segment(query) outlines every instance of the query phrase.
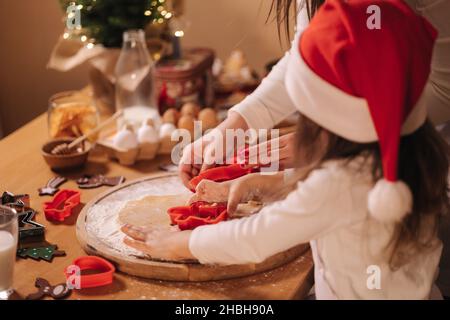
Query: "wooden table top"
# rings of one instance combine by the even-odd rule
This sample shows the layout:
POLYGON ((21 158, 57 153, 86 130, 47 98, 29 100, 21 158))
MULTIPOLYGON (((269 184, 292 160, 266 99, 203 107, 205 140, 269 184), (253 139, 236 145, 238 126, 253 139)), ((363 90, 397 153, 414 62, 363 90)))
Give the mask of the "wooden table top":
MULTIPOLYGON (((75 258, 85 255, 77 241, 75 232, 76 214, 63 223, 57 224, 46 221, 41 209, 43 201, 48 201, 51 197, 39 197, 37 190, 56 174, 49 169, 41 155, 40 148, 48 138, 46 120, 46 115, 42 115, 0 141, 0 192, 9 191, 18 194, 28 193, 31 197, 31 206, 39 212, 36 220, 46 226, 46 240, 50 243, 55 244, 68 254, 64 257, 55 257, 52 263, 18 258, 15 268, 14 288, 21 298, 35 291, 34 284, 36 277, 47 279, 52 285, 66 281, 63 271, 75 258)), ((313 264, 310 250, 304 255, 286 265, 271 271, 247 277, 229 280, 198 283, 167 282, 137 278, 116 272, 115 280, 112 285, 99 288, 76 290, 71 294, 70 299, 213 299, 297 299, 305 297, 313 283, 313 264)), ((124 175, 128 181, 158 172, 159 163, 170 161, 162 156, 150 162, 142 162, 132 167, 124 167, 103 157, 92 157, 84 169, 73 172, 65 176, 71 180, 62 186, 69 189, 77 189, 75 179, 87 173, 100 173, 110 176, 124 175)), ((81 203, 87 203, 96 195, 106 190, 106 186, 98 189, 82 191, 81 203)))

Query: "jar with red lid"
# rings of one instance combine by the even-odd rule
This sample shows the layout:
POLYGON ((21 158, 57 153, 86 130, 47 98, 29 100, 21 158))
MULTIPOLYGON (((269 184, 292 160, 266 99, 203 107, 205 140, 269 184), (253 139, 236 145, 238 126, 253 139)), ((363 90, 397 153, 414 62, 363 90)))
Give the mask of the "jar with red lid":
POLYGON ((205 106, 212 106, 214 102, 212 67, 214 61, 215 55, 213 50, 206 48, 193 48, 185 50, 181 59, 165 59, 158 62, 155 73, 155 83, 156 93, 160 114, 163 114, 167 109, 172 107, 179 108, 184 104, 188 102, 193 102, 205 106))

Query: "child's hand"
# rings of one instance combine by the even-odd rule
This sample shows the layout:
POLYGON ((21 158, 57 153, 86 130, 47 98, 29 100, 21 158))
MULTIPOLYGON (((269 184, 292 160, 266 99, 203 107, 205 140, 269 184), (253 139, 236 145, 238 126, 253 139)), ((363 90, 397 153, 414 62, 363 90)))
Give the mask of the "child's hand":
POLYGON ((196 193, 189 199, 188 204, 189 205, 195 202, 200 201, 206 201, 212 203, 216 202, 217 203, 223 202, 227 202, 228 200, 229 189, 232 181, 222 182, 220 183, 209 180, 203 180, 196 186, 196 193))
POLYGON ((120 230, 128 236, 124 240, 125 244, 152 257, 152 258, 166 260, 191 260, 196 258, 191 253, 189 249, 189 239, 191 231, 180 231, 176 228, 166 229, 168 228, 146 227, 147 228, 124 225, 120 230))
POLYGON ((232 214, 236 211, 238 204, 250 201, 258 201, 265 202, 269 200, 274 191, 278 188, 277 186, 283 181, 283 177, 282 173, 271 175, 263 175, 259 173, 253 173, 231 181, 229 188, 227 209, 230 214, 232 214))
POLYGON ((263 175, 258 173, 254 173, 230 181, 219 183, 208 180, 204 180, 199 183, 196 189, 196 192, 189 201, 189 203, 198 201, 217 202, 228 202, 227 209, 229 214, 233 214, 236 210, 239 203, 247 202, 252 200, 261 201, 268 200, 275 189, 279 185, 281 186, 283 179, 283 173, 279 173, 272 175, 263 175))

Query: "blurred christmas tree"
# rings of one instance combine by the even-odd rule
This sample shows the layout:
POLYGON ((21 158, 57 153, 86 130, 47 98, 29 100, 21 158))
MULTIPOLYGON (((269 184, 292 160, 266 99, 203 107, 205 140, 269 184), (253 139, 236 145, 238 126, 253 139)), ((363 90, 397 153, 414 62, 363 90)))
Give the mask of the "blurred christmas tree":
POLYGON ((80 9, 81 17, 82 33, 86 36, 92 39, 95 43, 102 44, 106 47, 120 47, 122 43, 122 36, 124 31, 131 29, 145 29, 148 24, 153 24, 157 26, 161 29, 168 25, 168 21, 174 16, 169 4, 170 0, 59 0, 64 11, 71 5, 77 5, 80 9))

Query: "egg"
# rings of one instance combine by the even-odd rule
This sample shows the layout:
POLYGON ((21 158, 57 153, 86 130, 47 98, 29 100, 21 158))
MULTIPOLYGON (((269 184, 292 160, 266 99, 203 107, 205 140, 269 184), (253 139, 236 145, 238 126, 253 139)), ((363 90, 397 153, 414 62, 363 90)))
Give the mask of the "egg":
POLYGON ((148 125, 147 126, 155 127, 155 122, 153 118, 150 117, 148 118, 142 122, 142 126, 148 125))
POLYGON ((174 108, 169 108, 163 115, 163 123, 171 123, 175 125, 177 124, 180 117, 180 112, 174 108))
POLYGON ((190 115, 185 115, 181 117, 178 122, 178 128, 188 130, 191 134, 192 138, 194 134, 194 132, 195 122, 194 124, 195 118, 190 115))
POLYGON ((136 134, 135 134, 130 126, 126 126, 115 135, 113 139, 114 148, 126 150, 134 149, 138 147, 138 140, 136 134))
POLYGON ((217 114, 215 110, 211 108, 206 108, 202 110, 201 110, 198 116, 198 120, 202 122, 202 130, 205 131, 209 129, 215 128, 218 124, 217 114))
POLYGON ((184 116, 190 115, 191 116, 195 118, 197 118, 201 108, 200 107, 198 104, 191 102, 184 104, 181 110, 181 115, 184 116))
POLYGON ((153 122, 150 118, 148 121, 144 122, 144 124, 139 128, 137 136, 139 144, 148 143, 157 143, 159 140, 159 136, 156 130, 150 123, 154 123, 153 122))
POLYGON ((171 123, 165 123, 161 125, 160 130, 160 138, 169 137, 171 136, 173 132, 177 129, 175 125, 171 123))

